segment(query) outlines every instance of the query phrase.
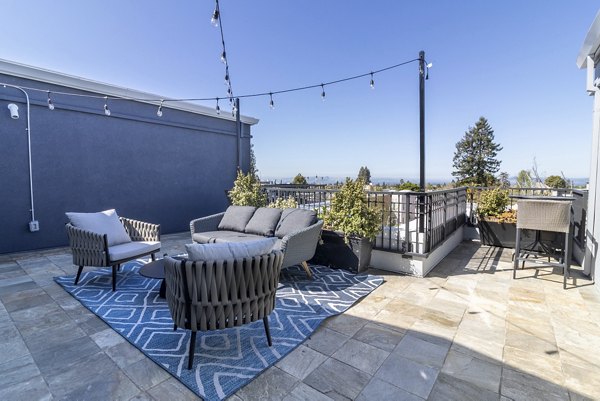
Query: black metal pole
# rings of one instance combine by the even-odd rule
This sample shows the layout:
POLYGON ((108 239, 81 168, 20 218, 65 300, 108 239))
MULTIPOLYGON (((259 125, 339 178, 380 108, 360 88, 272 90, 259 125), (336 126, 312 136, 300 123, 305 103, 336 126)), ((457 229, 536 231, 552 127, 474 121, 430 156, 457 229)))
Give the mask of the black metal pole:
POLYGON ((242 134, 241 129, 240 104, 240 99, 236 98, 234 101, 236 111, 235 113, 236 123, 237 145, 237 170, 242 170, 242 161, 241 140, 242 134))
MULTIPOLYGON (((420 188, 420 192, 425 192, 426 183, 425 180, 425 67, 425 52, 420 50, 419 55, 419 99, 420 121, 420 180, 419 184, 420 188)), ((424 222, 425 224, 425 197, 420 195, 419 210, 419 232, 422 233, 425 231, 424 222)))
POLYGON ((426 184, 425 179, 425 67, 425 52, 420 50, 419 55, 419 98, 420 120, 420 191, 424 193, 426 184))

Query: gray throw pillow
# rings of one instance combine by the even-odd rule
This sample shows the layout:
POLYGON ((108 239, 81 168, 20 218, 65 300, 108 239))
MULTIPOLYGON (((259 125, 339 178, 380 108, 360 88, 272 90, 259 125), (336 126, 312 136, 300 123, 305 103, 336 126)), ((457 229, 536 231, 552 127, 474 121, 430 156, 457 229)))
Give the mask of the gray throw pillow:
POLYGON ((246 233, 261 235, 269 237, 273 236, 277 225, 281 216, 282 210, 277 208, 258 208, 244 229, 246 233))
POLYGON ((196 261, 221 260, 248 258, 267 254, 271 252, 277 240, 276 238, 266 238, 261 240, 233 243, 197 244, 187 244, 185 245, 189 260, 196 261))
POLYGON ((119 218, 119 217, 114 209, 108 210, 96 213, 83 213, 67 212, 66 214, 72 225, 84 230, 100 234, 107 234, 107 238, 108 246, 111 246, 131 242, 131 240, 119 218))
POLYGON ((252 206, 229 206, 226 211, 221 221, 218 226, 218 230, 228 230, 233 231, 244 232, 246 226, 249 221, 255 212, 256 208, 252 206))
POLYGON ((283 210, 281 217, 276 229, 275 234, 278 238, 282 238, 287 235, 295 231, 308 227, 317 222, 317 214, 315 210, 299 209, 289 208, 283 210))

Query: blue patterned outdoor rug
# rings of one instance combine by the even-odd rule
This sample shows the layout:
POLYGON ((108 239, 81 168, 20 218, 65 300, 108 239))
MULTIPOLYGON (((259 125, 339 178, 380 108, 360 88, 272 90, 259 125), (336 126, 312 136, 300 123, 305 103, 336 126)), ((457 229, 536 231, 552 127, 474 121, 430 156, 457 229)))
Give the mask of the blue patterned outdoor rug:
POLYGON ((101 269, 84 272, 77 287, 73 285, 74 276, 55 277, 55 281, 147 356, 170 373, 205 400, 218 400, 228 397, 304 342, 326 318, 343 312, 361 298, 367 295, 383 282, 383 277, 363 274, 356 275, 346 271, 313 265, 314 280, 310 280, 300 267, 282 269, 275 310, 269 317, 273 346, 268 347, 262 320, 240 327, 216 331, 198 332, 194 362, 195 366, 192 370, 186 370, 190 331, 181 329, 173 332, 173 324, 166 301, 158 296, 160 280, 142 277, 137 272, 144 262, 136 261, 125 264, 118 274, 117 292, 112 292, 110 269, 101 269))

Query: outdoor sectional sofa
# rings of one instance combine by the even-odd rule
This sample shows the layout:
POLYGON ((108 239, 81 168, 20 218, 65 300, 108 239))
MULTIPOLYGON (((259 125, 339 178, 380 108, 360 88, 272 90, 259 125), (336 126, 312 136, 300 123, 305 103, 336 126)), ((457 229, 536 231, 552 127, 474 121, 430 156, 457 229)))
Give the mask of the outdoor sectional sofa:
POLYGON ((306 261, 313 258, 324 221, 317 219, 316 211, 303 209, 289 208, 285 209, 247 206, 231 206, 224 212, 193 220, 189 223, 193 242, 204 244, 209 243, 239 242, 252 241, 268 237, 276 237, 277 240, 273 249, 280 250, 284 253, 282 268, 300 264, 311 278, 312 273, 306 261))

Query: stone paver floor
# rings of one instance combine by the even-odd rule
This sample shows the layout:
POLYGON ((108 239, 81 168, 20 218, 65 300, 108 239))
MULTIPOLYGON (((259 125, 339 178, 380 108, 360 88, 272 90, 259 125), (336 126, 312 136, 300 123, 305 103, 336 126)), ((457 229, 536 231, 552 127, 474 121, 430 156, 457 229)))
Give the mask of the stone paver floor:
MULTIPOLYGON (((569 400, 600 399, 600 293, 587 279, 572 280, 569 290, 562 290, 562 278, 550 268, 530 269, 519 272, 517 281, 512 279, 510 252, 464 241, 425 278, 416 278, 375 271, 385 277, 386 283, 345 313, 326 321, 308 341, 233 396, 230 400, 512 400, 569 400)), ((68 250, 64 248, 24 254, 0 255, 0 397, 4 400, 175 400, 198 399, 193 393, 146 357, 54 283, 52 276, 76 273, 68 250)), ((189 233, 163 236, 163 251, 172 254, 182 252, 189 233)))

